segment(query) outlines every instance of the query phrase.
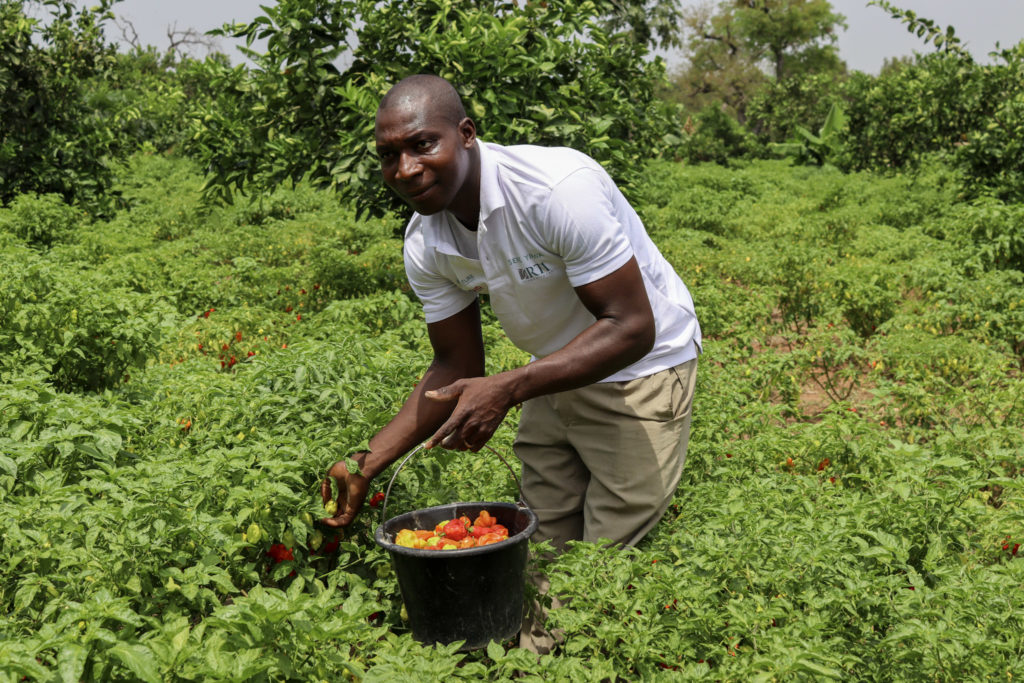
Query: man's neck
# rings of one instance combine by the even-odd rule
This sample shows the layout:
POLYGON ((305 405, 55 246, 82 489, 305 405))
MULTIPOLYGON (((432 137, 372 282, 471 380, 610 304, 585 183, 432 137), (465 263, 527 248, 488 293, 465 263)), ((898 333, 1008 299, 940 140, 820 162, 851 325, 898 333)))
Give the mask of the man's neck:
POLYGON ((470 150, 471 162, 466 179, 458 194, 449 206, 447 210, 455 216, 468 230, 476 231, 478 227, 480 208, 480 187, 481 167, 478 143, 470 150))

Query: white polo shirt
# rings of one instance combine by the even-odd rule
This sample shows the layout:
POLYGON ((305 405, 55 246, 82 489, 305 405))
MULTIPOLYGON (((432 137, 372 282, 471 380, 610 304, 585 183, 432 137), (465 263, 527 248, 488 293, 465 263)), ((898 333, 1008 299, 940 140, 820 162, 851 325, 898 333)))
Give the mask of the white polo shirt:
POLYGON ((481 205, 474 253, 472 247, 473 236, 446 211, 430 216, 414 214, 406 229, 404 259, 408 280, 422 303, 427 323, 438 322, 464 309, 481 293, 488 293, 493 311, 513 344, 540 359, 561 348, 596 320, 573 290, 610 274, 636 256, 654 315, 656 330, 654 347, 644 358, 601 381, 622 381, 647 376, 696 357, 702 339, 692 299, 685 285, 648 236, 638 216, 599 163, 573 149, 530 146, 504 146, 480 141, 481 205))

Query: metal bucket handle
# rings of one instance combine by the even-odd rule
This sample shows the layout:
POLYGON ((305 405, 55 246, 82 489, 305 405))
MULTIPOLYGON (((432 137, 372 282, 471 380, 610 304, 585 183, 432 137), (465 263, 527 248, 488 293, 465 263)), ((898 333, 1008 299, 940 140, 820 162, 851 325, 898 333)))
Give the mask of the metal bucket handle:
MULTIPOLYGON (((387 520, 386 511, 392 486, 399 473, 409 459, 420 450, 425 447, 426 442, 419 445, 411 451, 402 459, 392 475, 385 492, 385 495, 382 506, 381 519, 381 525, 387 520)), ((506 467, 514 481, 519 492, 519 499, 516 504, 522 508, 526 508, 520 481, 514 470, 500 453, 489 445, 485 443, 484 447, 497 456, 506 467)))

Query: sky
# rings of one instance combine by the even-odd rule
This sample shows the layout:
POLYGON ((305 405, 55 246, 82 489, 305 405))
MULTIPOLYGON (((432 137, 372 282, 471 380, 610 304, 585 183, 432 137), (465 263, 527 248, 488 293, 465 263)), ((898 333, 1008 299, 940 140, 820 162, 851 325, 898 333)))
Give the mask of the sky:
MULTIPOLYGON (((957 35, 977 61, 990 62, 988 54, 995 49, 997 41, 1005 49, 1024 39, 1024 0, 891 0, 891 4, 914 11, 920 16, 934 20, 941 27, 954 26, 957 35)), ((124 0, 115 5, 115 14, 131 22, 141 43, 164 49, 168 46, 167 29, 172 26, 180 30, 191 28, 203 32, 231 21, 247 22, 263 13, 259 7, 274 0, 176 0, 172 2, 153 0, 124 0)), ((867 5, 867 0, 831 0, 835 10, 846 17, 847 29, 839 33, 838 43, 840 54, 850 69, 877 74, 885 59, 931 51, 923 40, 907 31, 906 26, 893 19, 881 8, 867 5)), ((220 50, 237 62, 242 59, 230 40, 216 39, 220 50)), ((109 38, 120 38, 120 32, 115 25, 108 28, 109 38)), ((678 62, 678 56, 669 53, 666 58, 670 65, 678 62)), ((685 5, 699 5, 701 0, 680 0, 685 5)), ((196 56, 205 54, 200 50, 196 56)))

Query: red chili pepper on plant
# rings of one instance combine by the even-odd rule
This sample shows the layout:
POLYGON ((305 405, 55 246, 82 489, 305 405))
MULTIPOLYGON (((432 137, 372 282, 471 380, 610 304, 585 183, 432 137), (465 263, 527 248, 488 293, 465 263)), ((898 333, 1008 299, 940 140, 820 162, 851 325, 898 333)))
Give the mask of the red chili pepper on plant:
POLYGON ((377 492, 370 498, 369 504, 373 507, 378 507, 384 499, 386 495, 382 492, 377 492))
POLYGON ((294 561, 294 556, 291 549, 280 543, 277 543, 272 545, 266 554, 278 563, 285 561, 294 561))

